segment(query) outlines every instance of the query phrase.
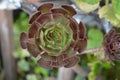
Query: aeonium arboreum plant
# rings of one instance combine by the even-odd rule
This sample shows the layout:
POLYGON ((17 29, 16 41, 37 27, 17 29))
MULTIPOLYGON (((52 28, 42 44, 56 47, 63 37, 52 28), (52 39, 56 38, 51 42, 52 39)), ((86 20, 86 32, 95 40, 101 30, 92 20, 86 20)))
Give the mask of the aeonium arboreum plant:
POLYGON ((27 49, 31 55, 35 57, 40 56, 40 59, 38 60, 38 64, 43 67, 49 69, 53 67, 59 67, 63 66, 67 68, 74 66, 75 64, 79 62, 79 58, 76 55, 76 53, 80 53, 85 49, 87 44, 85 27, 84 26, 81 21, 79 24, 72 18, 76 13, 76 12, 71 6, 67 5, 62 5, 62 6, 58 8, 54 8, 54 7, 53 3, 44 3, 36 10, 38 11, 34 13, 31 17, 29 23, 31 26, 29 29, 28 33, 22 32, 20 38, 20 42, 23 49, 27 49))
POLYGON ((109 33, 104 36, 103 43, 104 48, 105 52, 105 54, 109 57, 110 61, 116 60, 120 61, 120 33, 118 33, 114 30, 116 29, 111 29, 109 33))

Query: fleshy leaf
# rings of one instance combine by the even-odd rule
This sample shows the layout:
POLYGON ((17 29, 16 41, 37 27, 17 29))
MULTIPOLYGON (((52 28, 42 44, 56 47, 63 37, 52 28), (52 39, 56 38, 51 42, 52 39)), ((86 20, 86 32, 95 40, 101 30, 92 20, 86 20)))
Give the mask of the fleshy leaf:
POLYGON ((79 25, 79 31, 78 36, 79 34, 79 39, 83 39, 86 38, 86 30, 82 22, 80 22, 79 25))
POLYGON ((47 14, 43 14, 37 18, 36 22, 37 22, 42 25, 43 23, 48 22, 51 20, 52 20, 51 15, 51 13, 45 13, 47 14))
POLYGON ((41 54, 41 57, 45 59, 43 60, 55 62, 57 61, 57 57, 59 56, 51 56, 46 52, 45 52, 41 54))
POLYGON ((28 33, 29 38, 31 38, 35 37, 35 36, 37 32, 39 27, 38 28, 37 24, 33 23, 29 29, 29 35, 28 33))
POLYGON ((29 21, 29 24, 32 24, 38 17, 41 13, 42 12, 37 11, 39 12, 34 13, 31 17, 29 21))
POLYGON ((78 51, 80 53, 81 52, 86 48, 87 44, 87 39, 81 39, 83 40, 78 40, 76 43, 75 48, 74 46, 74 50, 78 51))
POLYGON ((56 8, 51 10, 53 14, 54 13, 60 13, 64 15, 68 14, 67 13, 64 9, 60 8, 56 8))
POLYGON ((25 49, 27 48, 27 41, 28 37, 27 33, 23 32, 22 32, 20 36, 20 43, 22 48, 25 49))
POLYGON ((39 56, 42 56, 40 57, 46 60, 47 61, 51 61, 52 57, 51 59, 51 56, 47 55, 49 54, 45 52, 43 53, 39 56))
POLYGON ((39 60, 38 59, 38 64, 42 67, 43 67, 47 69, 51 69, 51 61, 47 61, 42 58, 39 60))
POLYGON ((68 12, 68 16, 72 16, 76 14, 76 12, 74 8, 68 5, 62 5, 62 9, 63 8, 68 12))
POLYGON ((53 3, 45 3, 41 5, 38 9, 38 11, 40 11, 42 13, 47 13, 51 12, 51 10, 53 7, 53 3))
POLYGON ((69 68, 73 66, 79 62, 79 58, 77 57, 72 57, 67 59, 68 63, 68 64, 63 67, 69 68))
POLYGON ((77 22, 76 22, 70 18, 70 28, 72 29, 73 33, 73 38, 75 41, 78 37, 78 32, 77 34, 79 27, 78 29, 78 25, 77 22))
POLYGON ((38 48, 35 44, 29 43, 27 43, 27 49, 32 56, 37 57, 38 55, 39 54, 40 54, 41 50, 40 52, 40 48, 39 50, 38 48))

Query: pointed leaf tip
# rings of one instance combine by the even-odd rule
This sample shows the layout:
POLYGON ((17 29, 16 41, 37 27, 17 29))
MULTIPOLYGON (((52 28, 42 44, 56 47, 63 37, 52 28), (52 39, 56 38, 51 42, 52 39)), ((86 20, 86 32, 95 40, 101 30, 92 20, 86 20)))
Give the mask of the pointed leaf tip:
POLYGON ((53 7, 53 3, 45 3, 41 5, 37 10, 41 12, 42 13, 51 12, 51 10, 53 7))
POLYGON ((37 16, 38 18, 41 13, 39 10, 38 12, 34 13, 31 17, 29 21, 29 24, 32 24, 37 18, 37 16))
POLYGON ((73 7, 68 5, 62 5, 62 9, 63 7, 67 12, 68 10, 68 14, 69 16, 73 16, 73 15, 77 14, 77 13, 73 7))
POLYGON ((82 39, 86 38, 86 29, 82 22, 80 22, 79 25, 79 38, 82 39))
POLYGON ((53 14, 54 13, 60 13, 64 15, 68 14, 67 13, 67 11, 61 8, 56 8, 51 10, 53 14))
POLYGON ((37 17, 36 22, 41 25, 46 22, 48 22, 52 20, 51 13, 45 13, 47 14, 42 14, 38 19, 37 17))

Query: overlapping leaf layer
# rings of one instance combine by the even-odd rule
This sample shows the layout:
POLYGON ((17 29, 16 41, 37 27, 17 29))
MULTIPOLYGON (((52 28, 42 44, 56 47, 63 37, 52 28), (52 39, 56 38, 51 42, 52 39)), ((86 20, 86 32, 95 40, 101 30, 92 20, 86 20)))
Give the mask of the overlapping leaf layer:
POLYGON ((120 33, 118 33, 114 30, 116 29, 112 29, 109 33, 105 35, 103 41, 104 49, 106 54, 109 58, 111 60, 120 60, 120 33))

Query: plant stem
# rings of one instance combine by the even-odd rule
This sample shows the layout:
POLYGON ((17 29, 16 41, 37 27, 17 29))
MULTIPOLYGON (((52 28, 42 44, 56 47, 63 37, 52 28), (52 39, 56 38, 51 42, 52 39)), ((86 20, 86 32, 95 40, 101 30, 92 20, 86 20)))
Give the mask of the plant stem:
POLYGON ((104 48, 102 47, 96 47, 98 48, 87 49, 80 53, 80 56, 82 54, 86 54, 90 53, 95 54, 97 52, 104 51, 104 48))
POLYGON ((97 52, 104 51, 104 48, 102 46, 100 47, 89 49, 87 49, 81 52, 82 53, 76 52, 76 54, 73 54, 68 57, 72 57, 76 55, 89 54, 97 55, 96 54, 97 52))

